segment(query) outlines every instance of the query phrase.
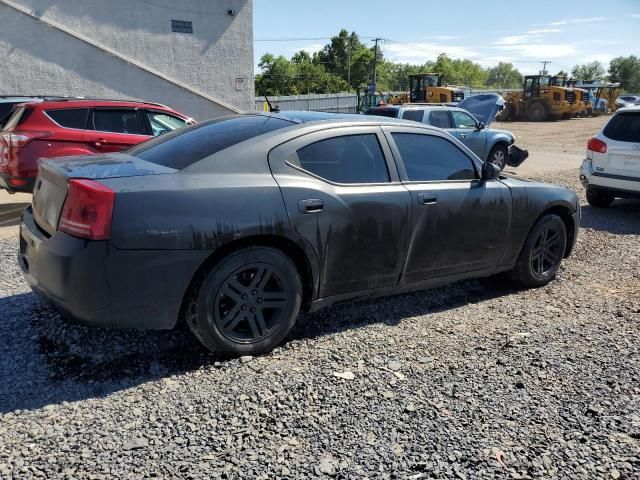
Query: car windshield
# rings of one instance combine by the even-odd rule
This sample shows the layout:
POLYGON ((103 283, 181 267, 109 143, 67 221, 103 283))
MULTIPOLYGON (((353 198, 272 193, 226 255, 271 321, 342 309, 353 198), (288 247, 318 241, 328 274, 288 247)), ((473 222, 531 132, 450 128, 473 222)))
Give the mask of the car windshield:
POLYGON ((216 153, 244 141, 258 136, 268 132, 294 125, 294 122, 264 115, 243 115, 231 117, 225 117, 198 124, 193 126, 175 130, 133 147, 125 153, 156 164, 180 170, 216 153))

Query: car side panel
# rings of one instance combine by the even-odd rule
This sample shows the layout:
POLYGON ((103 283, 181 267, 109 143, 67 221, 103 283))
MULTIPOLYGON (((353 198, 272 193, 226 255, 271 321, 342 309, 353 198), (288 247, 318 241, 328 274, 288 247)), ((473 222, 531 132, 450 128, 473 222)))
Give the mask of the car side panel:
POLYGON ((545 212, 557 208, 564 209, 570 216, 573 225, 569 231, 570 239, 569 252, 575 242, 579 226, 579 206, 577 196, 574 192, 563 187, 535 182, 530 182, 509 177, 505 177, 500 180, 512 190, 513 208, 512 226, 506 248, 503 256, 500 265, 511 265, 515 263, 520 253, 529 233, 537 221, 545 212))

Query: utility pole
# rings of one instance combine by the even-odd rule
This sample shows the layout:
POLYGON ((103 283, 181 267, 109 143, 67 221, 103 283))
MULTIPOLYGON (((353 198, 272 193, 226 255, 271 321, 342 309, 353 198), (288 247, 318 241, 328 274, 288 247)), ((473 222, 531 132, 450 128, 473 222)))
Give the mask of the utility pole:
POLYGON ((551 63, 551 61, 545 60, 539 62, 543 64, 543 68, 541 74, 546 74, 546 68, 547 64, 551 63))
POLYGON ((383 39, 379 38, 375 38, 374 40, 375 44, 374 56, 373 71, 373 76, 372 81, 374 89, 374 95, 377 88, 376 89, 377 84, 377 71, 378 49, 378 42, 383 39))

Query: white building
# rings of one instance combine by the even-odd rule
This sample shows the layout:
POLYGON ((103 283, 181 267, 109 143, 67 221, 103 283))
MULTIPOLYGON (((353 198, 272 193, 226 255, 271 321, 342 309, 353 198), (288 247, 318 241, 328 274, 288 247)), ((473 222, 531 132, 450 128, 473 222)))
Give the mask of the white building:
POLYGON ((254 109, 253 50, 253 0, 0 0, 0 95, 35 94, 113 98, 140 99, 162 103, 199 120, 234 112, 254 109))

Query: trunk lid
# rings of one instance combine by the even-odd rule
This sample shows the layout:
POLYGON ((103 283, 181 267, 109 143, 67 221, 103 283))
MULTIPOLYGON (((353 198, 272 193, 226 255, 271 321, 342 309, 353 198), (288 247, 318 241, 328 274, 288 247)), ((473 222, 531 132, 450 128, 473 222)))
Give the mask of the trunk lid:
POLYGON ((95 180, 114 178, 166 174, 175 173, 177 170, 152 163, 126 154, 119 153, 99 156, 58 158, 54 160, 42 160, 40 164, 33 194, 33 210, 34 218, 39 227, 51 235, 57 230, 59 217, 63 207, 67 192, 68 179, 77 178, 95 180))

